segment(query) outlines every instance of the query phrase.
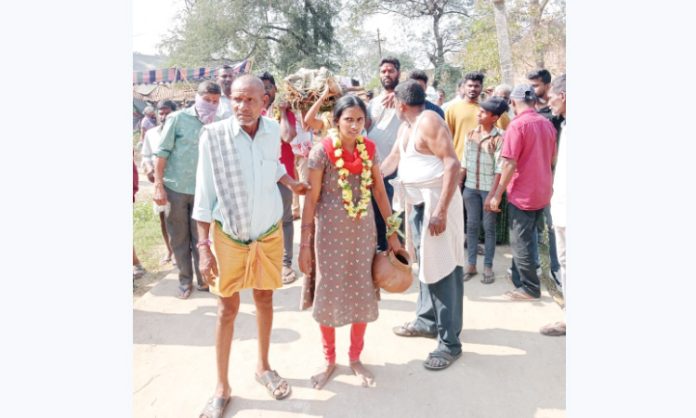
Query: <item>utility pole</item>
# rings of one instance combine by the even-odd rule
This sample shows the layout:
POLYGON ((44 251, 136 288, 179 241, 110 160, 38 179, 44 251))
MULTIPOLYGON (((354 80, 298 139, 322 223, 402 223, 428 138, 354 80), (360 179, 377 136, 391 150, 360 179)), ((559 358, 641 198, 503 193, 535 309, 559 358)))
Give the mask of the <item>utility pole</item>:
POLYGON ((381 42, 386 40, 385 38, 381 38, 379 28, 377 30, 377 39, 379 55, 380 59, 382 58, 381 42))

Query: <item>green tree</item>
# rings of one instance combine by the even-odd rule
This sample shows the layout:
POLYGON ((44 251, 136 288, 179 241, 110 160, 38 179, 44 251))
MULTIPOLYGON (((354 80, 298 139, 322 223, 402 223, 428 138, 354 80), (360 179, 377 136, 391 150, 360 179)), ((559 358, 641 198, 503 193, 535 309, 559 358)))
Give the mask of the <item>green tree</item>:
POLYGON ((325 0, 298 0, 260 1, 252 2, 240 0, 188 0, 186 9, 178 16, 178 23, 161 42, 160 49, 170 57, 170 64, 183 66, 212 65, 254 57, 257 67, 268 68, 282 74, 290 73, 302 66, 313 67, 325 66, 336 69, 335 57, 341 46, 335 41, 334 22, 337 11, 336 4, 325 0))

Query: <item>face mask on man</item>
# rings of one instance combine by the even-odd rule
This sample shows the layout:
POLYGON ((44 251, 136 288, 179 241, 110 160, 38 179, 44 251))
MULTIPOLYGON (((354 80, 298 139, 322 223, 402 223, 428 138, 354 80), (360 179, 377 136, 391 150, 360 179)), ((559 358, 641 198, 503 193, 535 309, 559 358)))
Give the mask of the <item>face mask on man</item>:
POLYGON ((198 93, 195 97, 195 109, 199 115, 199 119, 205 124, 211 123, 213 122, 218 108, 218 104, 212 104, 204 100, 198 93))

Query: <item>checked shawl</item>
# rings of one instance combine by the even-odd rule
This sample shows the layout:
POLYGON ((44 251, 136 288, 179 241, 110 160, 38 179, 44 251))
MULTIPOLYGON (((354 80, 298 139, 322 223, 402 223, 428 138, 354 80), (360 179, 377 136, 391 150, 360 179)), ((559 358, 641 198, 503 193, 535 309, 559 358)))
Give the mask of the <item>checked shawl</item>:
POLYGON ((234 135, 232 131, 232 117, 221 122, 212 124, 204 127, 208 133, 213 171, 214 184, 221 215, 224 221, 223 225, 228 226, 231 230, 224 230, 227 234, 237 238, 242 241, 248 241, 250 237, 250 230, 251 216, 247 206, 248 194, 245 187, 244 176, 240 165, 237 151, 234 144, 234 135))

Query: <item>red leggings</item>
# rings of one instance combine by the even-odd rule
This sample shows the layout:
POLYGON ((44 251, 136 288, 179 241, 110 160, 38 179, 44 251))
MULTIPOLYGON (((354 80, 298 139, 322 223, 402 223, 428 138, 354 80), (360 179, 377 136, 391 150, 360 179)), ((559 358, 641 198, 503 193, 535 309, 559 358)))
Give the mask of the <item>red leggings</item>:
MULTIPOLYGON (((353 323, 351 326, 351 343, 349 351, 349 358, 350 362, 355 362, 359 360, 364 344, 364 336, 367 324, 365 323, 353 323)), ((326 359, 329 364, 335 364, 336 360, 335 339, 335 328, 320 325, 320 329, 322 334, 322 341, 324 354, 326 359)))

